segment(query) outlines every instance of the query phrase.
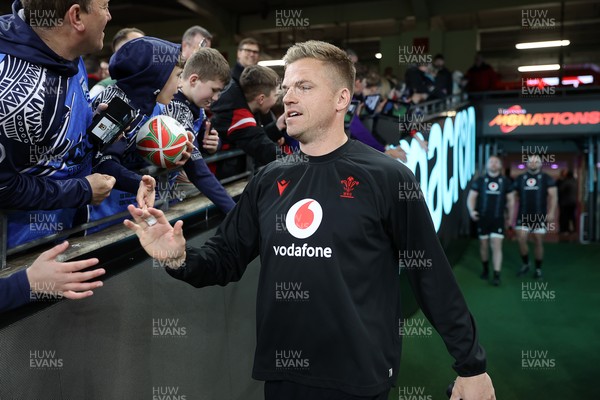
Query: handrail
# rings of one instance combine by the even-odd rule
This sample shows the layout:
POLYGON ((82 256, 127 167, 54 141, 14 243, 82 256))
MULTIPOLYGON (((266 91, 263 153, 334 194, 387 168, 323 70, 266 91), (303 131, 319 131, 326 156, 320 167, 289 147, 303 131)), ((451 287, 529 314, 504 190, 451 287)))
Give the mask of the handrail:
POLYGON ((437 114, 452 108, 458 108, 465 104, 469 102, 468 93, 461 93, 459 94, 453 94, 441 99, 437 99, 415 104, 416 105, 411 106, 411 109, 420 109, 423 114, 426 118, 433 118, 437 117, 437 114))

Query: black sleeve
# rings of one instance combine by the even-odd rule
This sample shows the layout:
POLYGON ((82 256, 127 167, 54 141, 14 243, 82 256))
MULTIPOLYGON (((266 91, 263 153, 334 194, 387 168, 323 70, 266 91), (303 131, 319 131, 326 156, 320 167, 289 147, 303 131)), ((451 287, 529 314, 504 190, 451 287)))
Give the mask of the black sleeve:
POLYGON ((473 180, 470 187, 470 190, 472 190, 476 192, 479 192, 481 188, 481 179, 479 178, 477 178, 473 180))
MULTIPOLYGON (((403 187, 412 188, 418 192, 416 196, 399 196, 395 194, 391 209, 390 226, 393 239, 399 251, 399 257, 417 258, 421 261, 426 261, 427 268, 403 268, 402 273, 406 272, 419 305, 428 319, 441 336, 449 352, 456 361, 452 367, 461 376, 473 376, 486 372, 486 358, 484 349, 479 344, 475 321, 470 313, 439 240, 423 195, 413 174, 406 167, 402 166, 398 177, 403 187)), ((390 182, 391 187, 398 188, 398 182, 390 182)))
POLYGON ((263 127, 265 132, 267 136, 271 141, 276 142, 281 138, 284 137, 284 131, 279 129, 277 126, 277 121, 276 120, 271 122, 263 127))
POLYGON ((255 120, 249 110, 244 109, 234 110, 240 112, 232 119, 223 114, 215 113, 211 121, 216 130, 217 129, 222 140, 230 143, 236 147, 241 149, 247 154, 251 156, 257 161, 262 164, 268 164, 276 159, 276 144, 268 137, 263 128, 257 125, 255 120), (240 115, 248 121, 240 125, 237 115, 240 115), (225 123, 224 119, 228 119, 225 123), (224 129, 225 126, 229 127, 224 129))
POLYGON ((505 178, 507 182, 506 185, 506 192, 507 194, 513 192, 515 189, 514 181, 509 177, 507 175, 505 178))
POLYGON ((167 272, 172 276, 188 283, 195 287, 201 287, 213 285, 219 285, 223 286, 230 282, 238 281, 242 276, 248 264, 259 254, 259 227, 255 196, 256 189, 253 184, 258 181, 259 173, 247 186, 242 194, 238 203, 227 215, 214 236, 207 241, 201 248, 186 248, 187 256, 184 265, 177 269, 166 268, 167 272))
POLYGON ((246 153, 253 157, 257 161, 262 164, 268 164, 276 159, 276 144, 268 138, 262 127, 253 126, 255 127, 248 127, 237 130, 228 136, 229 141, 235 143, 235 146, 242 149, 246 153))
POLYGON ((519 194, 519 185, 521 178, 520 176, 519 176, 511 182, 511 191, 517 191, 519 194))

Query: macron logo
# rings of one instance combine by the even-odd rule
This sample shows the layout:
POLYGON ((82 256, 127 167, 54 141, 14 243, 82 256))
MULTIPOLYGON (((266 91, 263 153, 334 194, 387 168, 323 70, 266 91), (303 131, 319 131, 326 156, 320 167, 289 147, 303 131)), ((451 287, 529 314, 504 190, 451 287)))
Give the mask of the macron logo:
POLYGON ((281 196, 291 181, 283 179, 282 180, 277 182, 279 193, 280 197, 281 196))

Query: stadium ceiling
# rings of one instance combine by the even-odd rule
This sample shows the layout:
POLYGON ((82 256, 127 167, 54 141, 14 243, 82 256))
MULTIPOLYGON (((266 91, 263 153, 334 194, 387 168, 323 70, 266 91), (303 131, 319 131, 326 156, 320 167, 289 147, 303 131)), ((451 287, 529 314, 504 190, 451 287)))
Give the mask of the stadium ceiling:
MULTIPOLYGON (((519 58, 523 54, 514 48, 516 43, 555 39, 559 37, 570 40, 565 62, 576 63, 590 62, 600 64, 600 34, 600 0, 570 0, 566 1, 528 0, 498 0, 449 2, 445 0, 389 0, 354 2, 346 0, 262 0, 241 2, 237 0, 144 0, 142 4, 132 0, 110 0, 110 10, 113 18, 107 29, 107 41, 116 30, 126 26, 140 26, 149 33, 177 42, 186 28, 193 24, 202 25, 216 34, 215 47, 222 41, 230 43, 246 36, 256 37, 262 44, 267 54, 277 57, 294 42, 309 39, 324 40, 355 49, 361 59, 372 58, 377 51, 381 37, 396 36, 413 31, 476 31, 478 35, 478 47, 488 59, 503 58, 507 60, 519 58), (287 18, 307 18, 310 26, 293 28, 278 26, 277 15, 285 10, 287 18), (534 17, 533 12, 536 18, 554 21, 554 25, 545 29, 527 29, 525 19, 534 17)), ((2 2, 0 10, 3 14, 11 11, 8 2, 2 2)))

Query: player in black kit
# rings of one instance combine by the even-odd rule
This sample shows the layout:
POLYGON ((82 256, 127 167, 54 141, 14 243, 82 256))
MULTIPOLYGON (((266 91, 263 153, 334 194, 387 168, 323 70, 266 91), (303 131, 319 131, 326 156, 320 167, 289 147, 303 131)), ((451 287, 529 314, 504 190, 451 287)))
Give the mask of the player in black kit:
POLYGON ((458 374, 452 399, 477 400, 495 398, 492 382, 486 371, 485 353, 479 342, 475 325, 438 239, 423 195, 407 198, 398 195, 399 186, 417 188, 416 178, 404 165, 357 141, 349 140, 344 130, 344 115, 351 101, 354 82, 354 66, 342 50, 326 42, 310 41, 293 45, 285 55, 286 68, 283 83, 285 114, 288 134, 301 143, 301 157, 270 163, 249 183, 236 206, 227 216, 213 237, 200 248, 186 247, 180 220, 172 228, 160 210, 147 209, 158 223, 147 221, 145 212, 131 205, 129 209, 135 222, 124 221, 135 232, 147 253, 166 265, 169 274, 194 286, 223 285, 240 279, 249 262, 261 255, 261 268, 257 299, 257 342, 252 377, 265 381, 265 399, 308 400, 336 399, 355 400, 385 400, 397 378, 401 349, 398 327, 401 320, 398 270, 399 256, 418 252, 431 261, 432 268, 407 268, 407 274, 422 310, 441 335, 450 353, 456 360, 453 367, 458 374), (304 301, 282 301, 287 288, 294 287, 304 301), (286 230, 275 229, 284 220, 286 230))
POLYGON ((547 174, 541 171, 542 165, 540 155, 529 155, 527 162, 527 171, 514 180, 514 188, 519 197, 519 209, 515 228, 519 244, 520 254, 522 258, 523 264, 516 276, 523 276, 530 270, 527 239, 529 233, 533 233, 535 246, 534 252, 535 256, 535 266, 534 279, 542 279, 542 273, 541 269, 543 257, 543 235, 549 230, 554 230, 554 219, 557 203, 557 190, 555 181, 547 174))
POLYGON ((487 173, 473 181, 467 200, 467 206, 471 219, 477 222, 477 229, 480 242, 480 254, 483 266, 482 279, 489 279, 489 247, 491 242, 493 265, 494 273, 492 283, 496 287, 500 284, 500 275, 502 263, 502 241, 504 236, 505 218, 505 211, 508 207, 508 221, 512 221, 514 206, 514 196, 512 184, 509 178, 501 175, 502 163, 499 157, 491 156, 487 162, 487 173))

